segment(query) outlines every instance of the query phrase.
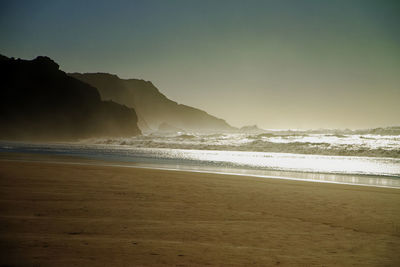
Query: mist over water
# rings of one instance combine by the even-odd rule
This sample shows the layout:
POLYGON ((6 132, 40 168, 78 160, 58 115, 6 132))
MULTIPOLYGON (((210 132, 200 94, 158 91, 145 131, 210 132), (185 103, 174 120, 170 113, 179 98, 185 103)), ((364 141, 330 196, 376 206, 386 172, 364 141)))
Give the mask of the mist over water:
POLYGON ((400 189, 400 135, 395 132, 364 132, 300 131, 271 131, 259 134, 227 133, 201 134, 192 133, 154 134, 126 138, 111 138, 87 139, 72 143, 65 143, 37 144, 17 142, 0 142, 0 152, 17 152, 76 156, 85 158, 132 164, 138 167, 160 168, 207 172, 227 173, 263 177, 284 178, 340 183, 395 187, 400 189))
POLYGON ((190 149, 207 150, 270 152, 307 154, 349 156, 386 157, 400 158, 400 135, 384 133, 385 134, 367 133, 339 133, 329 132, 321 133, 302 131, 278 131, 274 132, 251 134, 236 133, 214 134, 176 133, 167 135, 163 134, 155 134, 126 138, 106 138, 85 140, 84 143, 99 144, 118 145, 141 148, 145 147, 158 148, 190 149))

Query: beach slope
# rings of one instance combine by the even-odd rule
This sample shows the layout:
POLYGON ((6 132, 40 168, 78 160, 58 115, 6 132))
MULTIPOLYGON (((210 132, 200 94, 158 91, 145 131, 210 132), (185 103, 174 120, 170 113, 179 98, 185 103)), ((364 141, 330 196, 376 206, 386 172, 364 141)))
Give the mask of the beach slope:
POLYGON ((199 266, 207 265, 275 266, 346 266, 350 265, 367 266, 400 266, 400 189, 366 187, 211 174, 118 167, 37 162, 0 161, 0 265, 15 266, 199 266))

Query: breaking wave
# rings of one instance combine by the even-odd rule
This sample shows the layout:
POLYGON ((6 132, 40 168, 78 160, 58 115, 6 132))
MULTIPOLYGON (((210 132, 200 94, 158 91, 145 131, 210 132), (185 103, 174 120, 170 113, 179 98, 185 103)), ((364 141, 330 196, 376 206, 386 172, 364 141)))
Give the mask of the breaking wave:
POLYGON ((231 133, 211 134, 182 133, 166 135, 159 135, 155 134, 126 138, 107 138, 83 140, 83 143, 110 145, 117 145, 128 146, 136 148, 161 148, 184 149, 211 150, 242 151, 269 152, 327 155, 352 156, 386 157, 395 158, 400 158, 400 129, 396 136, 397 129, 383 130, 372 129, 363 133, 358 132, 344 133, 327 132, 329 133, 303 132, 295 132, 291 131, 256 134, 231 133), (383 133, 392 133, 385 135, 383 133))

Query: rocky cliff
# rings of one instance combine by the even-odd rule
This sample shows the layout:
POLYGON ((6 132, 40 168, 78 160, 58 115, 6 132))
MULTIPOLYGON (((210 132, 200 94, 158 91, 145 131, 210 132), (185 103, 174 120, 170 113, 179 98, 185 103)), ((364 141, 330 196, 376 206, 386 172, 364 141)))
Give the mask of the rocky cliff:
POLYGON ((139 127, 144 131, 153 131, 159 129, 160 125, 167 124, 173 127, 187 131, 203 132, 228 131, 235 130, 228 123, 201 110, 185 105, 179 104, 169 99, 158 90, 151 82, 137 79, 120 79, 118 76, 105 73, 89 73, 81 74, 72 72, 71 76, 98 88, 103 100, 111 100, 135 109, 138 115, 139 123, 139 127))
POLYGON ((10 140, 72 140, 82 138, 105 136, 129 136, 136 135, 141 133, 137 125, 137 115, 133 109, 111 101, 102 101, 97 89, 68 75, 59 69, 59 65, 47 57, 38 57, 33 60, 26 60, 16 59, 0 56, 0 97, 1 101, 0 110, 0 138, 10 140))

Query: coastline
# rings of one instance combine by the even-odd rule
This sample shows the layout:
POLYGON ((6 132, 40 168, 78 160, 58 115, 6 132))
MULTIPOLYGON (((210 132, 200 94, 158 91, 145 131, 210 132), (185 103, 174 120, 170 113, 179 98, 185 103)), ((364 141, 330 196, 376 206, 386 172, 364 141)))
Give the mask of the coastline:
MULTIPOLYGON (((128 154, 124 154, 120 152, 116 155, 102 152, 96 153, 93 151, 82 153, 77 153, 77 151, 53 151, 41 148, 40 150, 27 152, 15 150, 17 151, 0 151, 0 160, 26 162, 45 162, 51 164, 61 163, 75 165, 88 165, 133 168, 156 169, 170 171, 196 172, 201 173, 219 174, 254 177, 261 179, 275 179, 299 181, 338 184, 387 188, 400 189, 400 174, 393 175, 383 174, 349 173, 322 172, 317 170, 308 169, 301 171, 288 168, 284 169, 263 167, 264 168, 252 168, 245 165, 233 167, 221 164, 219 165, 212 161, 201 161, 188 163, 184 157, 164 160, 156 157, 159 155, 150 154, 146 155, 128 154)), ((295 157, 300 157, 299 163, 292 159, 291 162, 297 165, 302 162, 301 155, 295 155, 295 157)), ((172 152, 168 148, 162 151, 163 154, 172 152)), ((329 162, 329 165, 336 166, 339 162, 329 162)), ((398 169, 398 165, 394 168, 398 169)))
MULTIPOLYGON (((0 161, 1 189, 1 249, 3 265, 78 266, 132 265, 163 266, 180 265, 184 266, 215 265, 278 265, 282 266, 301 265, 347 266, 354 265, 374 266, 383 265, 394 266, 400 264, 400 208, 400 192, 396 189, 275 179, 260 179, 254 177, 207 173, 91 165, 70 165, 62 163, 0 161)), ((78 163, 85 160, 74 158, 78 163)))

